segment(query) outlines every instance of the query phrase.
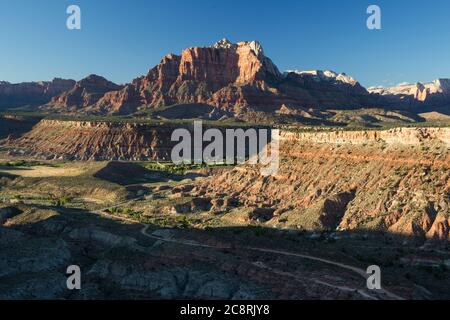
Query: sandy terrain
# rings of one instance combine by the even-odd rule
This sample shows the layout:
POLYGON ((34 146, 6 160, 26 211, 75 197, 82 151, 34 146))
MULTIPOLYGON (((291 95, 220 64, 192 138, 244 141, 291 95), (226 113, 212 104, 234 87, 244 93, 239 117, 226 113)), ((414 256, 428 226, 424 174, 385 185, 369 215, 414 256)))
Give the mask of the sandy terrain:
POLYGON ((16 175, 24 177, 40 177, 38 178, 47 177, 51 177, 58 176, 62 177, 77 176, 83 173, 84 171, 83 167, 61 167, 39 166, 34 166, 32 167, 19 167, 21 168, 13 167, 0 167, 0 172, 5 173, 16 175))

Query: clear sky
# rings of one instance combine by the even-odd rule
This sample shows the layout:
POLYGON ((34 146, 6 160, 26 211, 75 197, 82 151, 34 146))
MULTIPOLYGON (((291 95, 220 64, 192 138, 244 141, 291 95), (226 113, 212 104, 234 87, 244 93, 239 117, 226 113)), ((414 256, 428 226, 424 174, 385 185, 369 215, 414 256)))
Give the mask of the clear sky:
POLYGON ((366 86, 379 85, 392 85, 405 82, 429 81, 439 77, 450 77, 450 0, 425 1, 421 0, 276 0, 80 0, 0 0, 0 79, 12 82, 47 80, 57 77, 72 78, 78 80, 91 73, 96 73, 118 83, 125 83, 143 74, 161 60, 162 56, 170 52, 179 54, 185 47, 209 45, 226 36, 232 41, 249 40, 260 40, 266 53, 282 71, 288 69, 329 69, 350 74, 366 86), (382 12, 382 30, 369 30, 366 26, 366 9, 371 4, 380 5, 382 12), (79 5, 81 9, 82 30, 68 30, 66 26, 66 8, 71 4, 79 5))

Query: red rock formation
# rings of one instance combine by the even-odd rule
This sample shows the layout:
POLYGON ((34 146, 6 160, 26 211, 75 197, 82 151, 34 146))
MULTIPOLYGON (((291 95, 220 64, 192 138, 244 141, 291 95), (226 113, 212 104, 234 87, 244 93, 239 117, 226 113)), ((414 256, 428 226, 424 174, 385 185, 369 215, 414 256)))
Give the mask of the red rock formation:
POLYGON ((412 93, 413 95, 415 100, 421 101, 425 101, 430 91, 424 85, 420 83, 419 82, 413 90, 412 89, 412 93))
POLYGON ((141 100, 139 95, 136 91, 134 86, 128 85, 121 90, 108 92, 95 104, 95 109, 93 110, 98 110, 102 114, 130 114, 137 111, 137 107, 141 104, 141 100))
POLYGON ((137 89, 139 91, 145 105, 160 106, 173 104, 174 102, 167 94, 173 84, 177 79, 179 72, 179 68, 181 57, 173 54, 167 54, 159 64, 150 70, 146 76, 134 80, 133 84, 137 89))
POLYGON ((53 109, 64 111, 71 111, 82 108, 91 106, 95 104, 108 92, 121 89, 122 87, 111 82, 100 76, 94 75, 89 75, 89 76, 75 83, 75 85, 71 89, 52 99, 44 108, 53 109))
POLYGON ((170 54, 164 57, 160 64, 150 70, 147 76, 135 80, 133 84, 141 94, 143 104, 153 107, 178 103, 208 103, 223 109, 229 109, 235 106, 246 106, 254 101, 247 101, 251 95, 245 95, 252 90, 242 89, 245 85, 262 92, 267 91, 266 81, 270 79, 279 79, 281 75, 275 65, 264 55, 260 46, 257 42, 241 42, 236 44, 226 43, 217 44, 212 47, 195 47, 184 50, 180 56, 170 54))
POLYGON ((166 55, 159 64, 150 70, 147 75, 136 79, 123 92, 104 84, 105 80, 94 80, 104 85, 85 86, 80 83, 72 90, 63 94, 51 102, 48 106, 70 111, 75 110, 105 114, 132 113, 141 108, 152 108, 177 104, 193 103, 198 104, 209 104, 223 110, 238 114, 247 110, 263 111, 273 113, 284 104, 289 104, 294 107, 303 107, 316 108, 320 106, 333 107, 354 107, 370 105, 370 95, 358 82, 344 74, 337 74, 330 71, 311 73, 291 72, 283 76, 270 59, 266 57, 260 44, 256 41, 232 43, 225 39, 210 47, 194 47, 186 49, 179 56, 172 54, 166 55), (108 91, 119 91, 113 93, 108 91))
POLYGON ((217 174, 196 184, 191 194, 195 196, 202 194, 218 200, 225 195, 233 195, 243 206, 251 209, 258 207, 275 209, 284 212, 279 216, 275 215, 267 224, 271 226, 315 230, 373 230, 402 235, 439 240, 450 240, 450 202, 447 196, 450 186, 450 175, 449 128, 405 128, 401 129, 374 131, 332 131, 295 133, 280 131, 280 168, 274 176, 266 177, 262 176, 258 167, 247 165, 217 174), (432 146, 436 153, 420 148, 423 144, 432 146))
POLYGON ((190 48, 183 51, 179 68, 180 80, 207 81, 212 83, 211 89, 215 91, 230 84, 242 85, 256 81, 265 81, 271 75, 278 78, 281 74, 269 59, 265 57, 259 44, 255 42, 239 42, 235 46, 227 47, 215 45, 214 47, 204 48, 190 48))

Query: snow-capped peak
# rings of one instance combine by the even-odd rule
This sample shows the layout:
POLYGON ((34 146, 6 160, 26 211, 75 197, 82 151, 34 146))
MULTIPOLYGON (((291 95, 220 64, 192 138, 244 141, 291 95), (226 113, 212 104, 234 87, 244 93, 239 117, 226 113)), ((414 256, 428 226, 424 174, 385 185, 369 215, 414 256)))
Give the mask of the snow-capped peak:
POLYGON ((351 84, 355 84, 357 81, 353 78, 344 73, 337 73, 333 71, 329 70, 287 70, 285 74, 294 73, 300 75, 308 75, 312 77, 315 81, 338 81, 344 83, 351 84))
POLYGON ((257 41, 243 41, 235 43, 232 42, 226 38, 223 38, 215 43, 210 47, 217 49, 235 49, 239 47, 242 47, 247 46, 254 52, 256 56, 264 55, 264 51, 261 44, 257 41))
POLYGON ((212 48, 221 49, 219 48, 226 49, 235 48, 236 46, 237 45, 231 42, 231 41, 226 38, 223 38, 211 46, 212 48))

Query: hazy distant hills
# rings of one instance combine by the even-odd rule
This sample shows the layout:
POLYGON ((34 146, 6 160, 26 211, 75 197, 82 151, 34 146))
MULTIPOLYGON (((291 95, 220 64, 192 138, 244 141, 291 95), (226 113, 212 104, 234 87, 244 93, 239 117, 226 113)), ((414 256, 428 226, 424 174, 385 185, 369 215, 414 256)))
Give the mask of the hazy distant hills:
POLYGON ((0 108, 4 108, 19 107, 29 105, 35 106, 47 103, 51 98, 62 93, 63 92, 71 89, 75 85, 75 81, 56 78, 51 81, 31 82, 26 82, 15 84, 3 81, 0 81, 0 108))

